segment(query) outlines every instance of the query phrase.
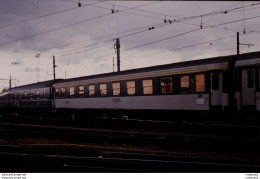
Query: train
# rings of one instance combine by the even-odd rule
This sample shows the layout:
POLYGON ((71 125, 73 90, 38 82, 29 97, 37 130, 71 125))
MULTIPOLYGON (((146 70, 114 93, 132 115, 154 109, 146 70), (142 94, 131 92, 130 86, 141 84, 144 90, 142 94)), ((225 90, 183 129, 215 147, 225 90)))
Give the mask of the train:
POLYGON ((115 72, 87 76, 68 79, 51 80, 17 87, 12 88, 5 92, 0 94, 0 108, 1 112, 5 111, 18 113, 24 111, 49 111, 53 113, 67 113, 72 114, 74 120, 76 114, 81 114, 86 116, 90 113, 94 111, 98 114, 111 112, 109 113, 122 116, 128 116, 130 115, 167 118, 173 119, 180 115, 189 115, 190 118, 196 118, 196 115, 205 116, 218 116, 217 114, 224 116, 237 115, 250 115, 255 119, 259 118, 260 108, 260 51, 241 54, 224 56, 180 62, 169 64, 115 72))

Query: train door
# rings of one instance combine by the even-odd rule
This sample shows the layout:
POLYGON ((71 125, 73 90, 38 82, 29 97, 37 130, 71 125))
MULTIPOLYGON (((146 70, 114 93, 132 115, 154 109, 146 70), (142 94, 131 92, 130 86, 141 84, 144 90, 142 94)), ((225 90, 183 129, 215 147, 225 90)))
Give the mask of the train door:
POLYGON ((210 74, 211 80, 211 106, 213 107, 222 106, 222 73, 212 73, 210 74))
POLYGON ((242 102, 242 106, 255 106, 256 104, 256 98, 255 81, 255 69, 245 69, 243 70, 242 71, 242 102))

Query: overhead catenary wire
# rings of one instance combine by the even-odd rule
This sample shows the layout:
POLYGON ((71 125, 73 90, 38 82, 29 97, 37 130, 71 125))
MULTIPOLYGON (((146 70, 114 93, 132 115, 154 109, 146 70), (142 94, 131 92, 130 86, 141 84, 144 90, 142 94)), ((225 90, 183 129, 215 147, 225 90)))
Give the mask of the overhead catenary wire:
MULTIPOLYGON (((156 29, 161 27, 166 26, 163 22, 162 24, 160 24, 157 26, 148 26, 146 29, 135 32, 121 36, 116 37, 119 38, 120 38, 120 39, 134 35, 145 32, 147 31, 156 29)), ((78 50, 89 47, 97 45, 111 41, 112 41, 116 38, 114 38, 107 40, 97 43, 92 44, 78 48, 67 51, 64 53, 68 52, 78 50)), ((60 56, 64 56, 74 54, 72 53, 70 54, 64 54, 60 56)), ((80 51, 80 52, 84 52, 85 50, 84 51, 80 51)), ((88 51, 87 49, 86 51, 88 51)))
MULTIPOLYGON (((189 31, 179 34, 172 36, 162 39, 151 42, 137 46, 129 48, 130 49, 122 50, 121 52, 129 51, 135 49, 145 46, 159 42, 170 39, 176 37, 190 33, 192 33, 196 31, 202 30, 201 28, 197 28, 199 29, 196 29, 189 31)), ((209 27, 215 26, 213 27, 218 26, 225 25, 231 23, 239 22, 243 20, 244 19, 239 19, 241 20, 236 20, 223 23, 221 23, 205 27, 202 29, 211 28, 209 27)), ((259 18, 260 16, 254 16, 256 17, 251 17, 244 20, 251 20, 249 19, 259 18)), ((106 55, 110 55, 112 54, 108 54, 106 55)), ((103 57, 102 55, 101 57, 103 57)))
MULTIPOLYGON (((186 32, 189 33, 194 32, 198 30, 207 28, 211 27, 211 28, 219 26, 228 24, 233 23, 239 22, 242 21, 249 20, 257 18, 259 18, 260 16, 257 16, 253 17, 245 18, 241 19, 232 21, 223 23, 221 23, 213 25, 208 25, 202 28, 200 25, 200 28, 195 30, 190 31, 186 32)), ((123 50, 122 52, 135 49, 138 48, 148 45, 162 41, 170 39, 176 37, 174 36, 170 36, 172 37, 168 37, 164 39, 162 39, 152 42, 146 44, 140 45, 136 47, 133 47, 129 49, 123 50)), ((86 51, 90 51, 88 50, 83 50, 85 51, 74 52, 77 53, 81 53, 86 51)), ((60 56, 72 55, 75 53, 69 53, 71 54, 66 54, 60 56)), ((127 35, 126 36, 134 35, 135 34, 139 33, 141 32, 136 32, 138 33, 135 33, 127 35)), ((113 40, 111 39, 106 41, 104 42, 107 42, 113 40)), ((90 46, 81 47, 83 48, 88 47, 93 45, 88 45, 90 46)), ((179 34, 181 35, 185 35, 186 33, 182 33, 184 34, 179 34)), ((140 31, 143 32, 145 31, 140 31)), ((98 44, 93 44, 96 45, 98 44)), ((179 36, 178 34, 177 36, 179 36)), ((121 36, 120 38, 122 38, 121 36)), ((77 48, 76 50, 78 50, 77 48)))
MULTIPOLYGON (((13 40, 1 43, 0 42, 0 46, 11 43, 22 40, 33 37, 41 35, 47 33, 63 29, 69 27, 79 24, 93 20, 103 17, 110 15, 112 13, 107 13, 109 14, 106 14, 92 18, 82 21, 81 21, 71 24, 61 27, 53 29, 43 32, 36 34, 35 34, 28 36, 13 40)), ((139 6, 128 8, 130 9, 126 9, 118 12, 123 12, 128 10, 131 9, 137 8, 145 6, 145 5, 139 5, 139 6)), ((146 5, 148 5, 153 4, 151 3, 147 4, 146 5)), ((90 4, 86 4, 90 6, 92 5, 90 4)), ((260 4, 260 3, 256 3, 259 4, 260 4)), ((256 5, 255 3, 254 5, 256 5)))
POLYGON ((35 17, 23 20, 14 22, 8 24, 0 25, 0 28, 2 28, 10 26, 17 24, 22 23, 33 20, 49 16, 65 12, 73 10, 77 8, 78 7, 72 7, 74 8, 69 8, 61 11, 57 11, 57 12, 47 14, 35 17))
MULTIPOLYGON (((151 42, 141 45, 127 49, 122 51, 122 52, 131 50, 142 47, 148 45, 159 42, 170 39, 176 37, 181 36, 179 35, 184 35, 190 33, 200 30, 201 30, 201 28, 200 28, 196 29, 189 31, 173 36, 172 36, 162 39, 151 42)), ((228 22, 221 23, 205 27, 202 28, 202 29, 206 29, 206 28, 219 26, 228 24, 233 23, 239 22, 244 20, 248 20, 256 18, 260 18, 260 16, 254 16, 256 17, 252 17, 244 19, 236 20, 228 22)))
MULTIPOLYGON (((0 46, 11 43, 22 40, 33 37, 37 36, 51 32, 63 29, 69 27, 77 25, 83 23, 90 21, 95 20, 99 18, 100 18, 111 15, 111 13, 107 13, 96 17, 91 18, 81 21, 71 24, 57 28, 52 29, 47 31, 36 34, 35 34, 28 36, 17 39, 16 39, 9 41, 1 43, 0 42, 0 46)), ((145 5, 140 5, 142 6, 138 6, 129 8, 130 9, 132 9, 145 6, 145 5)), ((127 9, 126 9, 121 12, 126 11, 127 11, 127 9)), ((148 5, 152 3, 150 3, 146 5, 148 5)), ((122 11, 118 12, 119 13, 122 11)))
POLYGON ((138 57, 134 57, 136 58, 140 58, 149 56, 156 55, 169 52, 172 51, 179 50, 192 47, 201 45, 208 44, 214 42, 223 40, 228 39, 234 37, 236 37, 236 35, 232 35, 234 36, 230 36, 216 39, 203 42, 198 43, 185 46, 175 48, 159 52, 157 52, 153 53, 138 57))
MULTIPOLYGON (((144 5, 133 7, 135 8, 125 7, 127 6, 116 5, 120 7, 128 8, 128 10, 130 9, 134 9, 139 11, 143 11, 144 10, 137 9, 135 9, 144 5)), ((99 6, 94 6, 93 4, 89 5, 91 6, 104 9, 110 10, 110 8, 101 7, 99 6)), ((91 39, 92 40, 98 39, 100 38, 104 38, 109 36, 111 35, 103 36, 91 39)), ((199 25, 185 22, 181 22, 181 23, 191 25, 199 26, 199 25)), ((239 9, 243 7, 237 7, 239 8, 228 9, 224 8, 226 12, 228 10, 239 9)), ((220 11, 216 11, 210 14, 212 14, 221 12, 225 12, 222 10, 218 10, 220 11)), ((109 5, 113 5, 114 4, 104 1, 100 1, 98 2, 103 2, 109 4, 109 5)), ((228 28, 223 28, 226 30, 239 31, 237 30, 236 30, 228 28)), ((45 51, 53 48, 57 48, 55 47, 53 47, 48 49, 42 50, 40 51, 45 51)), ((208 14, 200 15, 201 18, 206 15, 209 15, 209 12, 208 14)), ((69 43, 68 45, 64 45, 58 46, 58 47, 62 47, 70 45, 69 43)), ((255 3, 257 4, 252 4, 248 6, 256 5, 260 4, 260 3, 255 3)), ((66 1, 69 2, 75 3, 77 2, 70 1, 66 1)), ((152 13, 154 12, 149 11, 145 11, 147 12, 152 13)), ((75 43, 77 43, 84 42, 82 41, 78 42, 75 43)), ((179 19, 178 21, 174 21, 176 22, 180 21, 179 19)), ((153 13, 156 14, 160 14, 158 13, 153 13)), ((114 35, 117 35, 116 32, 114 35)), ((79 50, 77 49, 79 48, 75 49, 74 50, 79 50)), ((144 17, 148 17, 150 16, 146 16, 144 17)), ((111 34, 112 37, 113 34, 111 34)), ((231 7, 231 6, 227 6, 230 7, 231 7)), ((137 15, 139 14, 134 14, 137 15)), ((185 19, 184 17, 183 20, 185 19)), ((119 32, 118 35, 120 34, 119 32)), ((84 46, 87 47, 89 46, 84 46)), ((72 51, 73 51, 73 50, 69 50, 72 51)), ((153 4, 152 2, 151 4, 153 4)), ((233 6, 235 5, 231 5, 233 6)), ((160 15, 162 15, 161 13, 160 15)), ((170 16, 169 14, 168 16, 170 16)), ((91 44, 90 46, 92 46, 91 44)), ((83 46, 82 48, 84 48, 83 46)))
MULTIPOLYGON (((212 26, 208 25, 211 27, 219 26, 221 24, 217 24, 217 25, 212 26)), ((22 39, 24 39, 23 37, 22 39)), ((19 40, 20 40, 20 39, 19 38, 19 40)), ((0 45, 1 45, 1 44, 0 43, 0 45)))
MULTIPOLYGON (((110 34, 103 35, 98 37, 95 37, 88 40, 90 41, 96 40, 98 39, 105 38, 122 34, 131 32, 144 29, 146 30, 151 27, 157 27, 165 23, 158 23, 160 24, 156 24, 145 26, 141 26, 143 27, 136 28, 129 30, 124 31, 110 34)), ((49 48, 41 50, 39 51, 43 52, 41 51, 46 51, 52 49, 59 48, 81 43, 86 42, 86 40, 80 40, 82 41, 72 42, 74 43, 69 43, 57 46, 56 46, 49 48)), ((103 43, 105 42, 100 42, 103 43)), ((91 44, 90 46, 92 46, 91 44)))
MULTIPOLYGON (((42 15, 35 17, 31 17, 33 18, 26 19, 19 21, 13 22, 8 24, 0 25, 0 28, 2 28, 10 26, 17 24, 22 23, 33 20, 38 19, 45 17, 51 16, 54 15, 65 12, 73 10, 78 9, 78 7, 73 7, 71 8, 66 9, 59 11, 55 12, 42 15)), ((92 3, 88 4, 85 4, 85 6, 96 4, 101 3, 103 2, 101 1, 92 3)))

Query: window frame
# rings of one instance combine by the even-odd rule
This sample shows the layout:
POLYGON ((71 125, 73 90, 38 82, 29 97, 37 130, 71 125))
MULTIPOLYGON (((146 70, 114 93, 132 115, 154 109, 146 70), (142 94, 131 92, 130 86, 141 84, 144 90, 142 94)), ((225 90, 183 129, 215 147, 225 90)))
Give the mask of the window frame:
POLYGON ((24 97, 25 101, 28 97, 27 94, 28 96, 28 92, 26 91, 24 91, 24 97))
POLYGON ((43 99, 46 99, 47 98, 46 93, 46 89, 43 89, 43 99))
POLYGON ((160 90, 161 94, 165 95, 168 94, 172 94, 173 92, 173 77, 162 77, 164 78, 160 78, 160 90), (166 80, 167 79, 171 79, 171 83, 167 84, 164 82, 163 81, 164 85, 162 85, 162 80, 166 80), (164 93, 163 87, 165 89, 168 89, 166 88, 169 87, 170 85, 170 92, 169 92, 166 90, 165 91, 164 93))
POLYGON ((36 90, 36 99, 40 99, 40 90, 36 90))
POLYGON ((129 81, 127 81, 126 84, 127 94, 128 96, 132 96, 136 95, 136 82, 133 80, 129 81), (130 87, 132 86, 128 87, 131 83, 135 85, 132 85, 135 87, 130 87), (129 89, 130 90, 134 90, 134 93, 130 93, 129 89))
POLYGON ((30 100, 32 100, 34 96, 33 91, 30 91, 30 100))
POLYGON ((79 86, 78 87, 78 96, 80 97, 84 97, 85 95, 85 86, 83 85, 79 86), (82 87, 83 87, 83 89, 79 89, 82 87))
POLYGON ((100 96, 107 96, 107 84, 105 83, 103 83, 99 85, 99 92, 100 96), (103 89, 103 87, 104 87, 104 88, 103 89))
POLYGON ((153 93, 153 80, 151 79, 144 79, 146 80, 142 80, 142 94, 145 95, 152 95, 153 93), (152 83, 148 85, 144 83, 148 83, 146 82, 150 82, 152 83), (148 90, 149 91, 146 90, 147 88, 148 90))
POLYGON ((206 83, 205 79, 206 77, 204 73, 200 73, 202 74, 196 74, 195 77, 195 92, 198 93, 202 93, 206 91, 206 83), (202 85, 201 84, 199 89, 198 83, 198 79, 196 78, 200 76, 203 76, 203 80, 202 85))
POLYGON ((75 86, 70 86, 69 89, 69 96, 70 98, 74 98, 75 96, 75 86))
POLYGON ((64 87, 60 88, 60 98, 66 98, 66 89, 67 88, 64 87))
POLYGON ((88 86, 89 92, 89 97, 95 97, 95 84, 91 85, 88 86), (93 87, 93 89, 89 89, 92 87, 93 87))
POLYGON ((191 79, 189 75, 183 75, 181 76, 180 77, 180 92, 183 93, 189 93, 190 91, 190 79, 191 79), (189 79, 183 79, 186 81, 181 80, 186 77, 189 79), (187 84, 189 85, 186 85, 187 84))
POLYGON ((60 97, 60 89, 59 88, 55 88, 55 99, 61 98, 60 97))
POLYGON ((121 94, 121 90, 120 86, 121 88, 121 83, 119 82, 113 82, 112 85, 112 95, 115 96, 120 96, 121 94), (119 89, 117 86, 113 86, 116 85, 119 84, 119 89), (116 93, 117 92, 119 93, 116 93))

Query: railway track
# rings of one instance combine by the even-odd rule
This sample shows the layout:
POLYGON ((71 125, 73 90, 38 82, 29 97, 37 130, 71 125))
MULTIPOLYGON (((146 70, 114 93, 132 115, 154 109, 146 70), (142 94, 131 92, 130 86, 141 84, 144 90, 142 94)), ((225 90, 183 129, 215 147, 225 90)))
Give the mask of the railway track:
POLYGON ((172 131, 144 130, 134 130, 127 128, 100 128, 72 126, 60 126, 33 124, 17 124, 4 122, 0 122, 0 156, 6 161, 4 165, 6 169, 12 171, 16 168, 20 167, 20 171, 52 172, 52 170, 59 171, 95 172, 97 171, 148 172, 154 171, 159 172, 226 172, 226 171, 233 172, 250 171, 254 172, 258 170, 260 156, 259 152, 260 146, 258 137, 253 137, 252 128, 244 130, 244 132, 251 131, 250 135, 241 134, 241 129, 239 135, 226 135, 226 132, 212 133, 207 133, 200 129, 190 129, 185 131, 174 129, 172 131), (63 161, 58 164, 53 161, 63 161), (26 164, 20 161, 26 161, 26 164), (49 164, 48 162, 54 160, 49 164))
POLYGON ((211 134, 218 134, 224 136, 237 136, 251 138, 260 138, 260 125, 256 124, 255 121, 249 119, 247 120, 237 121, 229 122, 231 121, 223 122, 219 121, 219 122, 210 123, 203 121, 193 121, 187 122, 179 120, 179 122, 167 120, 155 120, 133 119, 124 118, 126 119, 113 118, 109 118, 105 116, 99 117, 95 116, 91 116, 87 118, 81 118, 77 121, 72 122, 64 120, 65 117, 55 116, 46 118, 40 117, 30 116, 26 116, 21 118, 10 120, 11 119, 0 118, 0 122, 12 123, 17 124, 34 124, 39 125, 58 126, 71 127, 98 128, 118 130, 124 129, 125 130, 148 130, 162 132, 160 131, 173 132, 188 132, 194 134, 199 133, 204 135, 211 134))
POLYGON ((259 128, 247 127, 249 128, 234 128, 234 125, 227 128, 220 127, 208 128, 199 127, 197 128, 193 126, 190 128, 185 127, 185 129, 179 126, 171 131, 136 130, 132 129, 120 129, 94 128, 90 127, 88 128, 82 127, 60 126, 38 125, 26 124, 0 123, 1 125, 0 130, 1 136, 12 137, 19 136, 28 137, 32 136, 40 138, 61 139, 70 140, 80 142, 86 142, 99 141, 105 143, 112 143, 116 144, 121 143, 126 143, 130 145, 155 145, 163 147, 170 147, 175 146, 176 148, 179 146, 183 147, 202 148, 209 150, 217 147, 220 150, 247 150, 249 146, 254 146, 254 148, 249 150, 258 150, 260 146, 259 133, 259 128), (219 131, 216 133, 212 132, 214 131, 219 131), (176 144, 180 144, 177 147, 176 144))
MULTIPOLYGON (((38 153, 35 150, 34 153, 30 153, 0 152, 0 155, 4 162, 1 165, 1 169, 10 170, 14 168, 19 172, 85 172, 201 172, 257 172, 260 168, 259 163, 255 162, 246 162, 227 160, 194 158, 178 157, 170 155, 147 154, 124 152, 113 152, 108 155, 99 155, 97 156, 90 153, 84 156, 67 155, 38 153)), ((10 146, 8 146, 9 150, 10 146)))

